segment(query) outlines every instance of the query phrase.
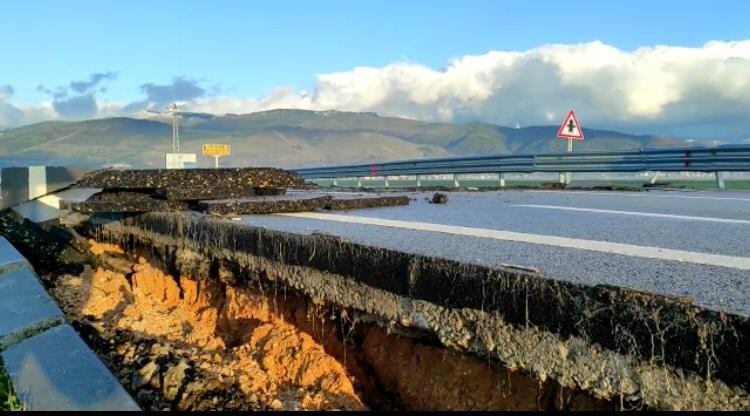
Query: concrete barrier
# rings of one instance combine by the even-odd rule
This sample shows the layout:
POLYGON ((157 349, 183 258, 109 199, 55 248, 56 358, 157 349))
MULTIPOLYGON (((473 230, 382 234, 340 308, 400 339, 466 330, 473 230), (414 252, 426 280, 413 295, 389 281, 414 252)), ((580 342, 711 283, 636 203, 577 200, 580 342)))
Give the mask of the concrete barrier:
POLYGON ((87 171, 84 169, 64 167, 32 166, 26 167, 12 167, 0 169, 0 210, 34 199, 70 186, 80 180, 87 171))
POLYGON ((138 406, 99 359, 65 321, 63 314, 44 288, 28 262, 5 238, 0 237, 0 354, 20 402, 28 410, 140 410, 138 406))

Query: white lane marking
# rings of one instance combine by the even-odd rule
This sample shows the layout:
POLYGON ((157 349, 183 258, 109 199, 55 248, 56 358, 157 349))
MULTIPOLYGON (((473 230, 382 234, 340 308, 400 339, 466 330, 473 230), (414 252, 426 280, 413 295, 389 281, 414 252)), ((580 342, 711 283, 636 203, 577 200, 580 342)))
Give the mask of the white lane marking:
POLYGON ((275 215, 290 217, 379 226, 484 238, 519 242, 584 250, 663 260, 686 262, 706 265, 732 268, 744 270, 750 270, 750 258, 669 249, 664 248, 589 240, 487 229, 439 224, 342 215, 319 213, 289 213, 275 215))
POLYGON ((686 216, 682 215, 639 212, 599 209, 548 205, 523 204, 513 205, 519 207, 573 211, 599 213, 614 214, 638 216, 675 219, 679 220, 700 221, 734 224, 741 224, 750 225, 750 220, 733 219, 709 217, 686 216))
POLYGON ((568 195, 583 194, 603 195, 610 196, 648 197, 659 198, 695 199, 722 200, 726 200, 750 202, 750 198, 730 197, 693 196, 681 195, 671 195, 655 194, 650 192, 630 193, 614 191, 566 191, 544 190, 525 190, 521 192, 538 193, 563 193, 568 195))

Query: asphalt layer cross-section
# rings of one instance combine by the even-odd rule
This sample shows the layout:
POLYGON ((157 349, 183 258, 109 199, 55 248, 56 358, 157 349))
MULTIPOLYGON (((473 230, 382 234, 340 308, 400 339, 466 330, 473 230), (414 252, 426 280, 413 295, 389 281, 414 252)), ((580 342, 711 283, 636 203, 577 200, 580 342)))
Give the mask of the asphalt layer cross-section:
MULTIPOLYGON (((452 192, 446 205, 428 204, 427 199, 433 194, 426 192, 405 193, 412 199, 410 206, 369 209, 335 213, 339 215, 467 227, 626 244, 647 247, 646 251, 658 257, 660 248, 688 251, 700 258, 701 253, 735 257, 747 262, 750 257, 750 193, 653 191, 645 192, 518 191, 487 192, 452 192)), ((692 297, 698 304, 714 309, 750 316, 750 270, 740 268, 610 253, 555 246, 375 225, 355 224, 330 220, 271 215, 242 217, 245 224, 299 233, 324 233, 343 237, 353 242, 491 266, 507 264, 538 269, 547 277, 589 284, 610 284, 670 295, 692 297)))

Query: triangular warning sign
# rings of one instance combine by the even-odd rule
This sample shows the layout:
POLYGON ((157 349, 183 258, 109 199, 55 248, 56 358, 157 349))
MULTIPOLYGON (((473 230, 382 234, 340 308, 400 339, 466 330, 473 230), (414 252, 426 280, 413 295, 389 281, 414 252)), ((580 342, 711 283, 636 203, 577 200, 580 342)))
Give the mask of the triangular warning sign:
POLYGON ((579 123, 576 117, 574 110, 570 110, 570 111, 560 127, 557 134, 557 137, 565 139, 570 139, 583 140, 584 138, 583 132, 579 123))

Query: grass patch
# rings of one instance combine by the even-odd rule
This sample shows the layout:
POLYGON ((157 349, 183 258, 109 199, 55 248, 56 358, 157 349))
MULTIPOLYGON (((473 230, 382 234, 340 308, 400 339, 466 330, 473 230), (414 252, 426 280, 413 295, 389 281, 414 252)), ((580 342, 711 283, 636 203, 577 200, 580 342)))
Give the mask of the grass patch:
POLYGON ((2 360, 0 358, 0 412, 5 411, 12 411, 23 410, 21 405, 14 393, 7 373, 4 367, 2 360))

